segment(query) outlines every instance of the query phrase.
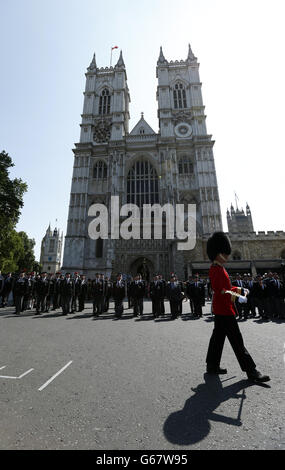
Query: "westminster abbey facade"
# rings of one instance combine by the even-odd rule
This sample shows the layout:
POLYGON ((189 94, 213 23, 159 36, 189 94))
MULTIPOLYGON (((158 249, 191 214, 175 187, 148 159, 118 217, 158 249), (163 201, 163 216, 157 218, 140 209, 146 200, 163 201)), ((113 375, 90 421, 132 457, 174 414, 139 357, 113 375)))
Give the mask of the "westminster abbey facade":
POLYGON ((172 270, 182 278, 190 272, 192 260, 204 259, 203 240, 209 233, 222 228, 219 198, 213 153, 213 140, 207 133, 197 59, 189 46, 187 60, 175 61, 166 61, 161 48, 156 68, 159 132, 155 133, 142 116, 133 129, 129 130, 129 111, 130 95, 127 82, 127 75, 122 53, 115 67, 98 68, 94 56, 86 75, 80 142, 74 145, 74 163, 68 219, 62 270, 79 271, 92 278, 97 271, 109 275, 118 271, 134 274, 141 271, 147 279, 156 271, 167 277, 172 270), (88 228, 91 218, 87 213, 92 204, 99 203, 110 206, 111 196, 119 196, 121 204, 132 203, 140 207, 144 204, 161 204, 196 204, 196 225, 197 241, 194 250, 177 251, 177 241, 166 239, 111 239, 91 239, 88 234, 88 228))
POLYGON ((156 271, 167 278, 170 272, 176 272, 180 278, 186 278, 196 266, 208 265, 205 247, 209 233, 223 229, 213 151, 214 142, 207 132, 199 73, 199 65, 189 45, 187 60, 167 61, 161 48, 156 68, 159 132, 155 133, 142 114, 140 119, 133 129, 129 130, 129 110, 130 96, 122 51, 115 67, 98 68, 94 57, 87 70, 80 138, 74 149, 74 164, 62 270, 71 272, 78 271, 92 278, 97 271, 109 276, 119 271, 133 275, 139 272, 148 280, 156 271), (166 239, 129 239, 118 238, 92 239, 87 232, 91 219, 89 209, 95 202, 110 208, 112 196, 119 196, 120 204, 132 203, 140 207, 144 204, 190 204, 196 204, 196 244, 194 249, 178 251, 176 240, 166 239))

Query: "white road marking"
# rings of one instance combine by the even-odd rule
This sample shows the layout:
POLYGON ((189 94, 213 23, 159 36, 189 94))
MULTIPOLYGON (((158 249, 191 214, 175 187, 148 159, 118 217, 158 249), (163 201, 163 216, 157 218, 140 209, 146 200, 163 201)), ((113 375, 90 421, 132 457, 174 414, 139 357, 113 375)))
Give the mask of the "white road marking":
POLYGON ((74 361, 71 361, 69 362, 53 376, 44 384, 37 390, 40 391, 41 391, 48 385, 59 375, 74 361))
POLYGON ((24 373, 17 378, 20 379, 29 373, 34 370, 33 368, 29 370, 24 373))
POLYGON ((18 377, 10 376, 0 376, 0 378, 16 379, 18 379, 18 377))
MULTIPOLYGON (((20 379, 35 369, 31 369, 27 371, 21 375, 17 377, 13 376, 0 376, 0 378, 16 379, 20 379)), ((8 366, 4 366, 0 368, 1 371, 3 369, 8 366)))

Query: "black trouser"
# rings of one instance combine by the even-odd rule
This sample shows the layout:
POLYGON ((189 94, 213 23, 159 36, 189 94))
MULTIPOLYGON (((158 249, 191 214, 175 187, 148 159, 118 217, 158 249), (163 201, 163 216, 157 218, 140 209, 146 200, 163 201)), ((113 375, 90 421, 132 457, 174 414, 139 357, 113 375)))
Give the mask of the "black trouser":
POLYGON ((172 300, 170 300, 170 306, 171 314, 172 318, 176 318, 178 316, 179 312, 179 305, 180 301, 172 300))
POLYGON ((273 313, 272 317, 279 317, 279 319, 282 315, 282 300, 281 298, 276 296, 276 297, 273 298, 273 313))
POLYGON ((70 294, 71 295, 67 295, 69 294, 65 295, 63 293, 62 298, 62 308, 63 314, 67 314, 71 313, 72 295, 70 294))
POLYGON ((275 312, 274 311, 274 297, 272 296, 265 298, 265 307, 267 316, 272 318, 275 312))
POLYGON ((114 298, 114 305, 115 315, 118 319, 119 318, 122 316, 123 310, 123 299, 121 298, 114 298))
POLYGON ((22 311, 22 307, 24 298, 24 295, 17 295, 17 293, 14 297, 15 309, 15 313, 20 313, 22 311))
POLYGON ((143 314, 143 298, 139 297, 134 297, 133 300, 133 312, 134 316, 137 316, 138 314, 142 316, 143 314))
POLYGON ((86 295, 84 294, 80 294, 78 298, 79 304, 79 310, 80 312, 84 310, 85 306, 85 299, 86 295))
POLYGON ((26 294, 23 299, 22 306, 21 312, 22 310, 22 312, 26 310, 27 310, 28 302, 28 297, 26 294))
POLYGON ((155 316, 160 316, 162 314, 161 307, 161 299, 158 297, 153 297, 152 300, 152 312, 154 315, 155 316))
POLYGON ((133 306, 133 298, 129 296, 128 297, 128 307, 130 310, 133 306))
POLYGON ((72 301, 72 311, 79 311, 79 298, 80 294, 78 293, 77 293, 73 296, 72 301))
POLYGON ((52 298, 53 304, 53 310, 55 310, 59 308, 60 306, 60 295, 59 293, 55 293, 53 296, 53 300, 52 298))
POLYGON ((247 317, 250 313, 254 316, 256 315, 255 308, 255 302, 253 297, 249 297, 248 295, 247 299, 247 303, 245 304, 244 305, 244 316, 247 317))
POLYGON ((108 312, 110 303, 110 296, 106 296, 105 298, 104 305, 104 312, 108 312))
POLYGON ((197 316, 202 316, 202 305, 201 301, 197 300, 193 300, 194 308, 194 315, 197 316))
POLYGON ((2 305, 0 306, 4 306, 3 307, 7 305, 8 304, 8 300, 10 295, 11 289, 10 291, 6 291, 2 293, 2 305))
POLYGON ((44 312, 46 308, 46 303, 47 295, 45 294, 38 294, 36 298, 36 309, 37 313, 44 312))
POLYGON ((46 306, 45 311, 48 312, 49 312, 49 310, 51 305, 53 294, 49 294, 46 299, 46 306))
POLYGON ((210 341, 206 361, 207 365, 214 368, 219 367, 225 339, 227 337, 231 345, 242 370, 247 371, 253 370, 256 366, 252 358, 244 346, 243 339, 237 322, 235 316, 229 316, 215 315, 215 323, 213 332, 210 341))
POLYGON ((104 296, 102 295, 97 295, 93 300, 93 313, 94 315, 98 315, 102 313, 103 309, 104 300, 104 296))
POLYGON ((258 312, 259 316, 263 318, 267 316, 266 315, 265 303, 264 299, 256 298, 255 299, 255 304, 258 310, 258 312))

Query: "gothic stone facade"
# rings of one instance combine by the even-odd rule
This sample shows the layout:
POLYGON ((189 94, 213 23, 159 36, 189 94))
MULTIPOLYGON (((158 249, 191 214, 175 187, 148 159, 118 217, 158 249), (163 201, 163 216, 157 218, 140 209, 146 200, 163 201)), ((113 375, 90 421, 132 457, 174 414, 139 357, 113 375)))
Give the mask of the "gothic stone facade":
POLYGON ((264 273, 269 270, 281 272, 281 265, 285 260, 285 233, 282 231, 268 231, 266 234, 264 231, 254 232, 252 216, 250 208, 246 203, 246 211, 237 207, 234 209, 233 204, 227 212, 228 234, 232 243, 232 248, 231 261, 229 267, 232 271, 246 271, 250 272, 254 275, 258 272, 264 273))
MULTIPOLYGON (((189 45, 187 60, 175 61, 166 61, 161 48, 156 69, 159 132, 155 133, 142 116, 134 128, 129 132, 129 109, 130 97, 127 81, 127 75, 122 53, 115 67, 98 68, 94 57, 87 70, 80 138, 74 149, 74 163, 62 271, 78 271, 92 278, 97 271, 109 275, 119 272, 133 273, 140 272, 148 278, 156 271, 167 277, 174 270, 182 279, 194 270, 207 270, 206 241, 211 232, 223 229, 213 151, 214 142, 207 132, 198 63, 189 45), (144 203, 196 204, 196 225, 197 241, 194 250, 177 251, 176 240, 112 239, 109 226, 108 239, 92 240, 88 233, 89 224, 94 217, 87 214, 93 203, 103 203, 110 210, 111 196, 119 196, 120 204, 133 203, 140 206, 144 203)), ((252 243, 238 239, 235 243, 246 257, 255 254, 254 250, 248 249, 252 243)))
POLYGON ((130 97, 127 81, 127 75, 122 53, 115 67, 98 68, 94 57, 87 70, 80 142, 74 145, 74 163, 68 220, 62 270, 79 271, 91 276, 97 271, 109 274, 119 271, 133 274, 138 271, 147 272, 148 276, 157 271, 168 277, 170 271, 176 271, 180 276, 184 276, 192 259, 203 258, 202 239, 213 231, 222 229, 220 206, 213 152, 213 139, 207 134, 199 71, 199 65, 189 45, 187 60, 167 62, 161 49, 156 70, 158 82, 157 92, 159 132, 155 133, 142 116, 136 126, 129 133, 129 109, 130 97), (88 235, 88 227, 92 217, 88 217, 88 209, 94 203, 101 203, 110 208, 110 198, 115 195, 120 197, 120 204, 133 203, 139 206, 145 203, 197 204, 197 243, 195 249, 190 251, 177 251, 176 240, 122 240, 92 240, 88 235))
MULTIPOLYGON (((284 275, 284 268, 282 271, 282 264, 284 267, 285 261, 285 231, 268 231, 267 233, 263 231, 257 232, 252 231, 247 233, 233 233, 227 232, 232 244, 232 253, 227 264, 227 269, 231 274, 240 273, 248 273, 255 276, 258 273, 264 274, 269 271, 274 271, 284 275)), ((198 272, 207 276, 210 264, 207 259, 206 250, 206 245, 207 241, 205 238, 202 242, 202 257, 190 260, 190 267, 191 273, 198 272)))
POLYGON ((60 233, 59 229, 55 228, 53 231, 50 226, 50 224, 45 235, 42 240, 41 246, 40 263, 42 266, 42 272, 53 273, 57 272, 60 268, 61 264, 62 251, 63 243, 63 233, 60 233))

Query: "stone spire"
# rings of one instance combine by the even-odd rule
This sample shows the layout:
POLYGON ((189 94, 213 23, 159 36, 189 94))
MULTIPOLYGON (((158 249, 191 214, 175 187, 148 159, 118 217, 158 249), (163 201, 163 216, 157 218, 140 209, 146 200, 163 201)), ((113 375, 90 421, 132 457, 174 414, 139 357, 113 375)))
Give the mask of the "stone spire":
POLYGON ((97 67, 95 55, 95 54, 94 52, 92 60, 90 64, 90 65, 87 70, 91 71, 92 70, 96 69, 97 67))
POLYGON ((125 64, 123 59, 122 50, 120 51, 120 55, 117 63, 115 67, 125 67, 125 64))
POLYGON ((192 62, 197 60, 197 59, 193 53, 193 52, 189 43, 188 48, 188 52, 187 61, 192 62))
POLYGON ((162 49, 162 45, 160 48, 160 53, 158 61, 158 64, 162 64, 167 63, 167 61, 164 56, 162 49))

